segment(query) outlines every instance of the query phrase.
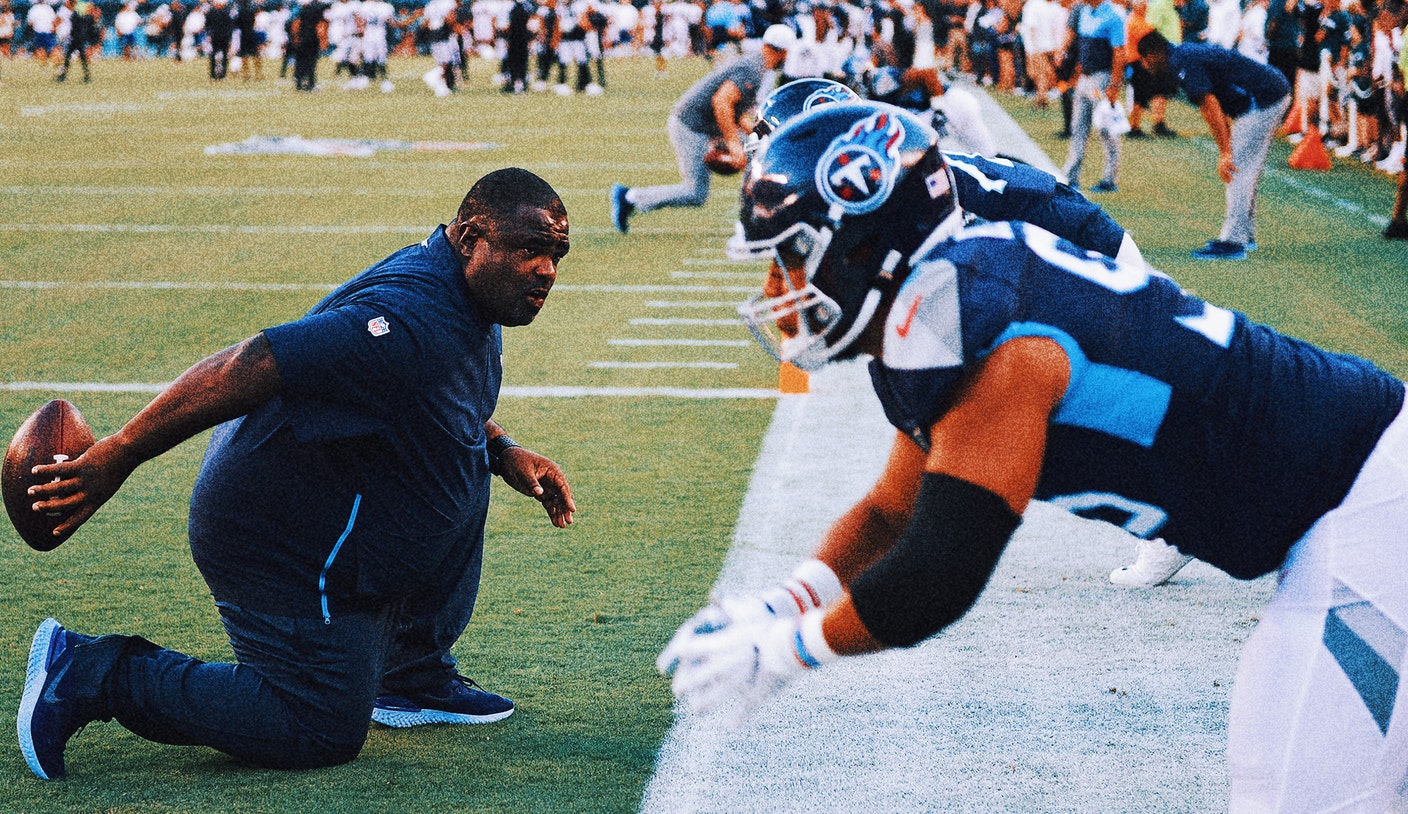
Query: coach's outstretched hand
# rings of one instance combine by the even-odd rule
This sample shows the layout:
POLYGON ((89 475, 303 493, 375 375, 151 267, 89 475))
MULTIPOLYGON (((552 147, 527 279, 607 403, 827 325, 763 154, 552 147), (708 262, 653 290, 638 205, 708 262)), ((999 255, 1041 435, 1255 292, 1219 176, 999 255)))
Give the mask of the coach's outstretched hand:
POLYGON ((544 507, 553 525, 561 529, 572 523, 576 507, 565 475, 559 466, 550 459, 522 447, 515 446, 505 450, 500 458, 500 473, 503 480, 518 492, 538 500, 544 507))

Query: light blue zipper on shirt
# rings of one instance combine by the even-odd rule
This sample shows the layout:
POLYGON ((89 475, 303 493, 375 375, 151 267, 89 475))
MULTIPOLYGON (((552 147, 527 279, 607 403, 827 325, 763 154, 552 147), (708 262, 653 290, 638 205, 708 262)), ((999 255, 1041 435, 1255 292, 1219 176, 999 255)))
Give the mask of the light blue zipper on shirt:
POLYGON ((326 581, 327 575, 341 547, 352 531, 359 508, 362 497, 359 492, 355 497, 354 502, 347 525, 332 549, 320 573, 318 583, 323 618, 324 624, 331 624, 329 605, 326 590, 326 581))

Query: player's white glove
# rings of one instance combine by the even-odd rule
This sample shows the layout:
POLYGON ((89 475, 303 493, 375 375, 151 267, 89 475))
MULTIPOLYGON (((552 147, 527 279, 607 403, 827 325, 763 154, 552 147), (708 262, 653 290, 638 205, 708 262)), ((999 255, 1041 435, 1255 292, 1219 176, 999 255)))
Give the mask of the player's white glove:
POLYGON ((844 589, 835 573, 821 560, 809 559, 799 564, 788 579, 756 596, 719 596, 679 627, 656 661, 657 668, 663 675, 670 675, 679 663, 679 651, 692 637, 716 632, 730 625, 780 618, 793 618, 807 611, 825 607, 843 595, 844 589))
POLYGON ((759 620, 747 623, 734 623, 712 633, 693 636, 680 647, 679 660, 672 684, 673 693, 694 713, 726 712, 734 725, 738 724, 759 704, 797 676, 839 657, 825 641, 821 628, 824 611, 814 611, 797 618, 759 620))

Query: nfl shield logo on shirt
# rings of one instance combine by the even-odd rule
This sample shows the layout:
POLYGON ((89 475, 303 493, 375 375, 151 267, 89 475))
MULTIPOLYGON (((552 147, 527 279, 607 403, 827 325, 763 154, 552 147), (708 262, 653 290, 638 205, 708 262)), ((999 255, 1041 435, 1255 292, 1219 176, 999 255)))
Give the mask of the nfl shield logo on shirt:
POLYGON ((367 326, 368 331, 374 336, 377 337, 387 334, 390 329, 387 321, 383 316, 379 316, 368 321, 367 326))

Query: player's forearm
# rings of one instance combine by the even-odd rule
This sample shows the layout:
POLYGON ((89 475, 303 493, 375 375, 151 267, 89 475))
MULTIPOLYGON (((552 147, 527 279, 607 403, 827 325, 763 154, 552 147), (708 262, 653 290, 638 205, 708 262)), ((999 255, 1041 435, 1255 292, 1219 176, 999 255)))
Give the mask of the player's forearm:
POLYGON ((277 394, 281 386, 278 368, 268 341, 262 333, 210 356, 188 369, 123 427, 116 436, 132 468, 155 457, 202 431, 248 413, 277 394))
POLYGON ((1200 111, 1218 148, 1220 155, 1231 155, 1230 134, 1225 114, 1214 96, 1208 94, 1200 105, 1200 111))
POLYGON ((890 518, 878 507, 863 500, 837 520, 828 531, 815 554, 816 558, 832 569, 844 586, 849 586, 853 580, 891 550, 902 531, 907 518, 890 518))

